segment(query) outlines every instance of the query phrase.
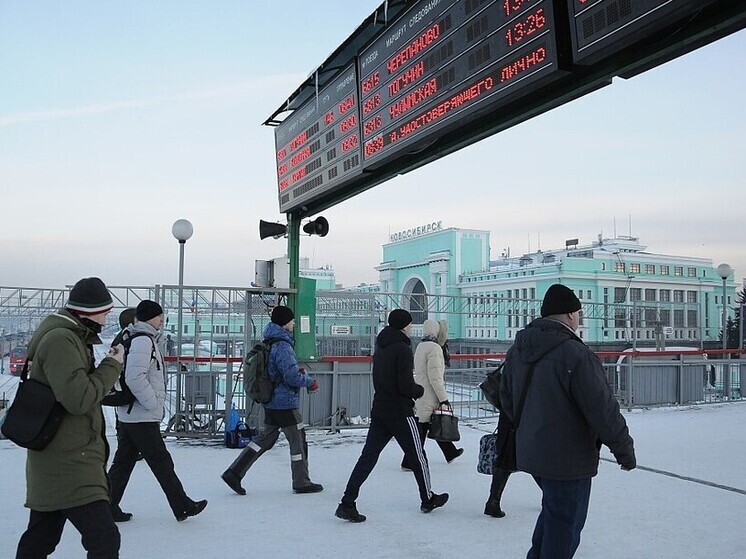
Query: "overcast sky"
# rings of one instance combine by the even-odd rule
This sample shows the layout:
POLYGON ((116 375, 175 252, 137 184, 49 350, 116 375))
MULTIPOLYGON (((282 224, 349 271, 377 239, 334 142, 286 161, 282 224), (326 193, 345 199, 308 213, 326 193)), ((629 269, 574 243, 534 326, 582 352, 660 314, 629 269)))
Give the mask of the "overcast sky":
MULTIPOLYGON (((95 274, 114 285, 175 284, 178 278, 178 245, 171 233, 171 224, 181 217, 192 221, 196 233, 186 246, 185 283, 245 287, 254 277, 254 261, 284 255, 286 240, 258 240, 258 220, 284 221, 277 202, 273 130, 261 124, 379 4, 381 0, 259 1, 133 0, 118 2, 95 0, 0 0, 0 285, 58 287, 95 274)), ((389 233, 441 219, 444 226, 490 230, 493 259, 509 246, 514 256, 530 250, 562 247, 569 237, 588 244, 599 235, 637 235, 650 252, 704 257, 734 266, 737 281, 746 276, 744 158, 746 115, 744 108, 746 33, 740 32, 630 80, 623 80, 371 190, 322 213, 332 226, 327 238, 301 238, 301 252, 317 267, 331 265, 344 285, 377 281, 376 267, 389 233)))

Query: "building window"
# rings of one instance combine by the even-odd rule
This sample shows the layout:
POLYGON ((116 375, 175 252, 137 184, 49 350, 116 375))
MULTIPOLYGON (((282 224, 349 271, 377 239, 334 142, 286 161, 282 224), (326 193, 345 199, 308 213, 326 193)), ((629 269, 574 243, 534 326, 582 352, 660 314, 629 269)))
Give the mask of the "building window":
POLYGON ((698 314, 697 310, 687 310, 687 326, 690 328, 698 328, 698 314))
POLYGON ((659 315, 660 321, 662 326, 670 326, 671 324, 671 319, 670 310, 666 309, 662 309, 659 311, 659 315))
POLYGON ((622 262, 615 262, 614 269, 615 272, 619 272, 624 273, 625 271, 625 264, 622 262))
POLYGON ((674 268, 674 275, 677 276, 683 276, 683 267, 677 266, 675 267, 674 268))
POLYGON ((690 291, 687 291, 687 303, 697 303, 697 292, 692 290, 688 290, 690 291))
POLYGON ((585 298, 590 299, 592 298, 591 291, 592 290, 587 290, 587 297, 585 298))
POLYGON ((674 290, 673 293, 673 302, 676 303, 683 303, 684 301, 684 291, 682 290, 674 290))
POLYGON ((634 273, 639 274, 641 270, 640 265, 639 263, 631 263, 630 266, 630 273, 634 273))
POLYGON ((642 298, 642 292, 641 288, 632 288, 629 290, 630 294, 630 301, 640 301, 642 298))
POLYGON ((671 294, 670 290, 662 289, 659 292, 659 300, 662 302, 670 302, 671 300, 671 294))
POLYGON ((674 311, 674 327, 677 328, 682 328, 685 326, 684 321, 684 311, 681 309, 677 309, 675 310, 674 311))
POLYGON ((615 287, 614 290, 614 302, 616 303, 620 303, 625 301, 626 297, 626 289, 622 287, 615 287))
POLYGON ((688 267, 687 271, 688 273, 688 277, 695 277, 697 276, 696 271, 696 267, 688 267))
POLYGON ((648 301, 655 301, 656 299, 656 290, 654 289, 645 289, 644 296, 645 294, 645 300, 648 301))
POLYGON ((626 328, 626 314, 624 309, 615 309, 615 328, 626 328))
POLYGON ((645 273, 648 274, 655 274, 655 265, 647 264, 645 266, 645 273))
POLYGON ((601 270, 604 271, 606 270, 606 263, 601 263, 601 270))
POLYGON ((670 275, 669 266, 667 265, 661 265, 660 268, 660 275, 670 275))
POLYGON ((583 298, 583 291, 584 290, 580 289, 578 291, 578 298, 582 300, 583 298))

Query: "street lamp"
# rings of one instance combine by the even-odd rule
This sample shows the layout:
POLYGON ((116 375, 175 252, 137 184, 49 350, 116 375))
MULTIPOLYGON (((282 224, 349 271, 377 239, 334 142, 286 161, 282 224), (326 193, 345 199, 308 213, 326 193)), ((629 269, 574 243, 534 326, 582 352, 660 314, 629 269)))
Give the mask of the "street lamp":
MULTIPOLYGON (((717 271, 722 280, 722 346, 723 350, 727 350, 727 298, 726 285, 728 277, 733 273, 732 267, 726 263, 722 263, 717 267, 717 271)), ((729 368, 725 362, 723 364, 723 388, 724 396, 730 398, 731 394, 731 390, 730 373, 729 368)), ((726 360, 726 354, 723 352, 723 360, 726 360)))
POLYGON ((183 319, 183 289, 184 253, 186 241, 191 238, 193 231, 193 226, 187 219, 179 219, 172 225, 172 233, 179 243, 179 259, 178 292, 177 345, 177 384, 176 388, 177 396, 177 400, 176 426, 180 425, 181 391, 182 366, 181 362, 183 319))
POLYGON ((717 267, 717 271, 722 280, 722 331, 723 339, 722 348, 727 350, 727 297, 726 286, 727 280, 733 272, 732 267, 726 263, 722 263, 717 267))

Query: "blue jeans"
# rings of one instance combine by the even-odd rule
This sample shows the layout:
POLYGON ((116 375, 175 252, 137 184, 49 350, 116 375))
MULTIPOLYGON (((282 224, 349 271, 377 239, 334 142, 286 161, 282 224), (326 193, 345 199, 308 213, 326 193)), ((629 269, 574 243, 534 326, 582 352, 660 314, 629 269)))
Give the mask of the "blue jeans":
POLYGON ((536 523, 532 539, 532 546, 527 555, 527 559, 572 559, 580 543, 580 535, 587 517, 591 486, 591 478, 568 481, 551 480, 534 476, 535 481, 542 491, 542 509, 536 523))

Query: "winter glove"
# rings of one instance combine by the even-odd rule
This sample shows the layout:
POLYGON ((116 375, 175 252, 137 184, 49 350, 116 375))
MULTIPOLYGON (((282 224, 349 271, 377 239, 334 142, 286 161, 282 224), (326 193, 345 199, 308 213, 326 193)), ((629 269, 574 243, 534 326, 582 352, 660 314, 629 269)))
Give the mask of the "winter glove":
POLYGON ((449 400, 446 400, 439 402, 439 406, 450 406, 450 404, 449 400))
POLYGON ((622 470, 626 471, 630 471, 636 468, 636 461, 635 457, 631 457, 633 458, 629 459, 620 465, 622 470))
POLYGON ((108 351, 106 356, 115 359, 119 364, 123 364, 124 356, 124 349, 123 345, 119 344, 112 347, 108 351))
POLYGON ((309 393, 314 393, 318 391, 320 387, 317 379, 314 379, 307 389, 309 393))

